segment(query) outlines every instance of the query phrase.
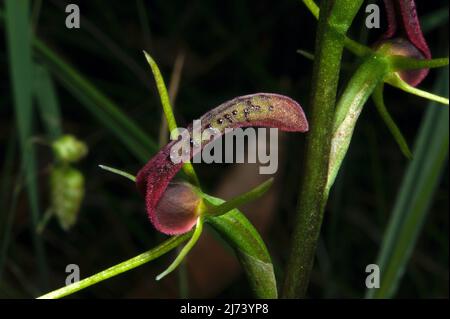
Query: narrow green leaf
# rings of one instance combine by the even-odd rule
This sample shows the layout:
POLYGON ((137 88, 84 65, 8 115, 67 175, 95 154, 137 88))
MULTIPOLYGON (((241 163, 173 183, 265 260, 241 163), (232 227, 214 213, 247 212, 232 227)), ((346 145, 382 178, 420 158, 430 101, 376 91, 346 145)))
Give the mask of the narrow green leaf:
POLYGON ((385 79, 385 82, 406 92, 417 96, 422 97, 431 101, 437 102, 448 106, 449 104, 449 99, 445 97, 440 96, 411 86, 400 78, 400 76, 396 73, 392 73, 392 75, 385 79))
MULTIPOLYGON (((165 83, 158 66, 152 57, 148 53, 144 51, 145 56, 154 76, 163 109, 168 126, 171 134, 176 133, 178 128, 170 101, 167 89, 165 83)), ((183 164, 183 170, 193 183, 198 186, 200 185, 199 180, 191 162, 188 161, 183 164)))
POLYGON ((19 141, 22 158, 22 166, 24 167, 26 184, 30 208, 31 222, 30 230, 32 235, 34 248, 37 258, 39 271, 43 286, 47 281, 47 270, 45 256, 44 246, 40 237, 35 235, 35 229, 39 220, 39 202, 36 177, 36 163, 34 145, 31 143, 33 118, 32 98, 33 88, 33 66, 31 56, 31 40, 29 16, 29 1, 25 0, 21 1, 7 0, 5 4, 6 29, 10 71, 14 100, 15 115, 19 134, 19 141))
POLYGON ((366 57, 358 68, 350 80, 338 102, 336 108, 331 145, 331 150, 326 191, 326 198, 335 180, 350 144, 357 121, 365 104, 377 85, 382 81, 388 71, 388 64, 383 58, 376 55, 366 57))
POLYGON ((426 68, 438 68, 446 66, 449 64, 449 57, 444 58, 428 59, 419 59, 403 56, 391 56, 387 59, 390 61, 391 67, 393 72, 400 70, 410 70, 426 68))
POLYGON ((134 182, 136 181, 136 177, 133 175, 124 171, 104 165, 99 165, 100 168, 104 170, 108 171, 126 178, 134 182))
POLYGON ((155 80, 162 105, 163 109, 168 125, 170 131, 176 130, 178 126, 177 126, 174 114, 173 113, 167 89, 165 83, 158 66, 152 57, 148 53, 144 51, 144 54, 148 63, 150 66, 155 80))
POLYGON ((107 269, 80 281, 53 291, 39 297, 38 299, 57 299, 69 295, 105 280, 135 268, 157 258, 178 246, 192 236, 192 231, 179 236, 173 236, 156 247, 148 251, 107 269))
MULTIPOLYGON (((430 103, 418 134, 414 151, 415 157, 409 164, 396 200, 392 214, 386 229, 376 263, 380 268, 381 280, 379 289, 369 289, 366 293, 366 298, 389 298, 395 295, 416 243, 432 201, 435 190, 441 178, 448 154, 449 146, 449 108, 439 108, 435 103, 430 103)), ((449 86, 448 67, 439 78, 436 90, 441 94, 448 94, 449 86)))
POLYGON ((208 207, 206 214, 210 215, 219 216, 224 214, 232 210, 252 201, 260 197, 266 193, 273 183, 273 178, 270 178, 246 193, 236 196, 236 197, 217 206, 208 207))
POLYGON ((319 18, 320 10, 316 3, 312 0, 302 0, 304 4, 315 18, 318 20, 319 18))
POLYGON ((306 51, 307 50, 298 49, 297 52, 298 53, 304 57, 309 60, 314 61, 315 57, 313 53, 306 51))
MULTIPOLYGON (((238 258, 246 274, 254 293, 257 298, 277 298, 277 289, 274 271, 270 256, 264 243, 257 231, 245 216, 238 210, 238 209, 235 209, 225 214, 215 217, 206 217, 205 221, 211 224, 214 229, 220 234, 235 251, 238 258)), ((225 202, 221 199, 204 194, 204 196, 207 200, 215 205, 220 205, 225 202)))
POLYGON ((382 83, 377 86, 372 96, 375 105, 380 115, 384 121, 400 148, 402 152, 408 159, 412 159, 412 154, 408 145, 400 130, 392 118, 387 109, 385 105, 383 95, 383 90, 384 86, 382 83))

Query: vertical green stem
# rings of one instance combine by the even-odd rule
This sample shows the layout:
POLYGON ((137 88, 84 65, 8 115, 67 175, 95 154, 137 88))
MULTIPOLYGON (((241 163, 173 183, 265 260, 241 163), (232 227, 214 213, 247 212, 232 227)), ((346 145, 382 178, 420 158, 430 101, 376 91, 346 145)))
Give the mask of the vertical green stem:
POLYGON ((311 129, 307 137, 303 180, 298 199, 298 207, 291 244, 291 248, 283 291, 283 297, 288 298, 303 297, 306 292, 322 221, 324 207, 326 202, 325 197, 332 131, 337 87, 346 32, 363 2, 362 0, 326 0, 322 0, 317 34, 310 109, 310 125, 311 129))

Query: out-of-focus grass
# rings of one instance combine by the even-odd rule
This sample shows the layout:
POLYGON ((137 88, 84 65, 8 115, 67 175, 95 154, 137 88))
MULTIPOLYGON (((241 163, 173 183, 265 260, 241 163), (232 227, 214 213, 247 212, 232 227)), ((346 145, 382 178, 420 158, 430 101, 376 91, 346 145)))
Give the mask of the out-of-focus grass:
POLYGON ((52 72, 79 101, 84 106, 94 115, 99 122, 106 127, 141 161, 146 161, 157 148, 157 144, 131 120, 120 109, 116 104, 100 91, 74 68, 64 61, 41 41, 35 38, 33 42, 40 57, 46 61, 49 68, 52 72))
POLYGON ((57 98, 53 82, 47 70, 43 67, 39 65, 35 65, 34 87, 34 91, 42 120, 42 121, 47 131, 48 138, 52 141, 59 137, 62 133, 62 129, 60 109, 57 98))
MULTIPOLYGON (((428 212, 436 189, 441 178, 448 154, 449 142, 449 107, 443 107, 432 101, 429 105, 418 135, 413 159, 410 163, 402 182, 392 214, 386 230, 376 264, 379 266, 381 277, 379 289, 368 289, 366 296, 370 298, 389 298, 394 297, 419 235, 428 212)), ((443 96, 448 96, 448 67, 442 71, 434 91, 443 96)))
POLYGON ((448 15, 449 9, 448 4, 447 6, 434 11, 434 12, 428 14, 421 19, 421 22, 422 30, 425 34, 431 32, 431 31, 436 29, 448 22, 448 15))
POLYGON ((31 42, 31 33, 29 19, 29 1, 23 1, 7 0, 5 3, 5 18, 10 70, 16 120, 20 145, 22 165, 25 173, 25 178, 30 208, 31 225, 30 230, 32 235, 38 266, 43 287, 46 285, 48 273, 46 263, 44 246, 40 237, 36 235, 35 228, 38 223, 40 214, 39 209, 39 195, 36 177, 36 159, 34 147, 31 140, 33 132, 33 106, 32 102, 33 90, 33 70, 31 42))

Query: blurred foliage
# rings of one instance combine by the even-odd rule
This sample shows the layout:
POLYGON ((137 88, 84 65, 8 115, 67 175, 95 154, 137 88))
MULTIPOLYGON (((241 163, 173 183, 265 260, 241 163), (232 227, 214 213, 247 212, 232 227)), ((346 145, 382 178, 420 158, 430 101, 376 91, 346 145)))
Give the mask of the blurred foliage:
MULTIPOLYGON (((185 58, 175 109, 178 124, 183 126, 212 107, 235 96, 264 91, 285 94, 302 103, 308 113, 307 105, 312 63, 297 53, 298 49, 313 52, 316 21, 299 1, 244 1, 240 0, 220 1, 197 0, 189 1, 81 1, 33 0, 30 5, 33 33, 49 48, 92 84, 96 90, 112 101, 146 136, 135 130, 135 144, 120 143, 116 136, 124 126, 107 112, 94 114, 67 84, 46 59, 34 50, 33 61, 49 71, 57 97, 63 132, 75 135, 88 144, 89 154, 77 167, 85 175, 86 192, 77 223, 67 234, 55 221, 50 221, 41 237, 45 246, 50 288, 64 285, 66 264, 73 263, 80 265, 82 278, 149 249, 161 241, 161 236, 153 230, 144 211, 144 205, 133 184, 100 170, 97 164, 106 164, 136 173, 148 155, 154 153, 161 123, 161 109, 158 94, 142 50, 146 50, 154 57, 168 82, 178 54, 183 53, 185 58), (79 3, 82 16, 80 30, 64 27, 66 4, 79 3)), ((365 292, 365 266, 374 262, 408 162, 401 153, 370 101, 360 119, 346 160, 333 189, 326 214, 309 293, 310 297, 363 297, 365 292)), ((15 116, 9 57, 6 46, 0 50, 0 71, 3 75, 0 87, 0 289, 0 297, 10 298, 35 296, 47 291, 36 265, 28 199, 25 191, 15 116)), ((448 251, 448 167, 447 163, 429 212, 396 297, 448 297, 448 251)), ((284 268, 299 180, 302 136, 293 134, 286 141, 288 152, 283 164, 284 175, 274 221, 265 240, 279 276, 284 268)), ((176 281, 168 283, 163 280, 143 289, 141 280, 151 278, 169 262, 166 257, 78 293, 76 297, 178 297, 176 281)), ((386 106, 404 134, 409 145, 413 145, 427 105, 425 100, 385 87, 386 106)), ((434 56, 448 55, 448 1, 418 1, 418 12, 430 26, 426 35, 434 56)), ((34 107, 32 119, 32 136, 47 142, 34 145, 40 208, 48 207, 50 194, 48 189, 49 167, 53 160, 44 117, 34 107)), ((201 165, 196 168, 205 190, 213 191, 231 165, 201 165)), ((353 38, 368 43, 376 41, 382 30, 369 31, 359 26, 365 22, 362 11, 349 32, 353 38)), ((241 276, 217 296, 222 297, 247 297, 251 294, 245 278, 241 276)), ((343 79, 347 80, 356 66, 354 56, 345 53, 343 79)), ((437 78, 437 72, 432 71, 421 87, 431 91, 437 78)), ((0 21, 1 43, 6 43, 4 21, 0 21)), ((95 100, 90 109, 100 110, 99 100, 95 100)), ((3 1, 0 10, 5 11, 3 1)))

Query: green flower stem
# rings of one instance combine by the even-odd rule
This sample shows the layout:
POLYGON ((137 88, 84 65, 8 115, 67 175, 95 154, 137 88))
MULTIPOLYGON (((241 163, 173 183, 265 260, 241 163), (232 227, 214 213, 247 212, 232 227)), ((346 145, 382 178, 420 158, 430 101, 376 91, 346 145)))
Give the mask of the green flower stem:
POLYGON ((346 33, 363 2, 362 0, 345 0, 333 1, 321 1, 321 12, 318 25, 312 84, 312 89, 310 109, 310 131, 307 136, 303 180, 298 199, 298 209, 294 227, 288 264, 283 290, 283 297, 290 298, 303 297, 306 292, 322 221, 324 208, 326 203, 325 199, 327 182, 332 130, 337 89, 346 33))
MULTIPOLYGON (((156 63, 152 57, 148 53, 144 51, 144 54, 150 66, 155 79, 162 105, 164 114, 171 134, 177 131, 178 128, 170 101, 167 89, 160 71, 156 63)), ((196 173, 191 162, 187 162, 183 164, 182 169, 193 183, 199 187, 200 183, 196 173)))
MULTIPOLYGON (((354 54, 358 56, 362 56, 373 53, 372 52, 372 50, 368 47, 361 44, 345 36, 344 44, 347 49, 354 54)), ((320 15, 320 10, 316 3, 312 0, 302 0, 305 5, 316 19, 318 20, 320 15)))
POLYGON ((327 199, 330 190, 334 182, 340 167, 349 147, 355 126, 364 105, 378 84, 381 83, 388 71, 388 63, 382 56, 374 55, 365 59, 353 76, 348 84, 337 105, 335 118, 334 122, 329 165, 325 199, 327 199))
POLYGON ((399 146, 402 152, 408 159, 412 159, 412 153, 406 141, 397 125, 395 123, 388 111, 385 105, 383 95, 384 84, 380 83, 375 89, 374 94, 373 92, 372 98, 377 109, 380 115, 386 124, 391 133, 399 146))
POLYGON ((155 259, 164 254, 170 251, 185 241, 194 233, 192 231, 182 235, 172 237, 154 248, 135 257, 116 265, 80 281, 61 288, 41 296, 37 299, 54 299, 61 298, 110 278, 135 268, 155 259))

